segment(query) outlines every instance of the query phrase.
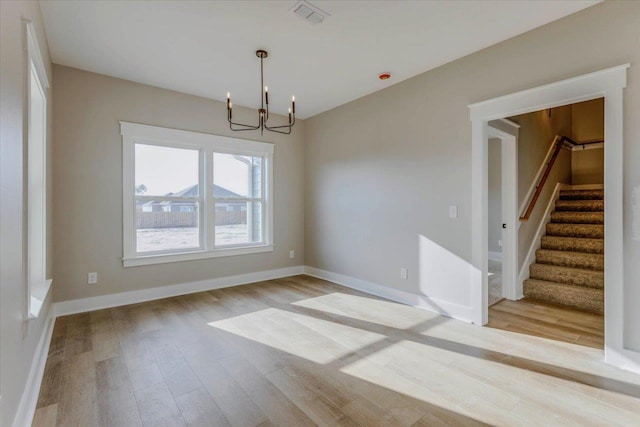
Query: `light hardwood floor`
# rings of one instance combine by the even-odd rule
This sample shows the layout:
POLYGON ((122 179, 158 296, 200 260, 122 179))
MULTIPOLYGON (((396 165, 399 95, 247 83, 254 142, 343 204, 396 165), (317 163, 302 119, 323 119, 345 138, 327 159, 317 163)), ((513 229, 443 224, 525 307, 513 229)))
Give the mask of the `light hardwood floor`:
POLYGON ((640 377, 602 364, 602 350, 495 329, 475 326, 356 292, 306 275, 58 318, 55 327, 34 422, 35 426, 285 426, 325 425, 330 426, 549 425, 640 425, 640 377))
POLYGON ((489 318, 488 327, 545 338, 583 345, 600 349, 604 349, 604 315, 591 313, 531 300, 525 298, 517 301, 503 300, 489 308, 489 318))

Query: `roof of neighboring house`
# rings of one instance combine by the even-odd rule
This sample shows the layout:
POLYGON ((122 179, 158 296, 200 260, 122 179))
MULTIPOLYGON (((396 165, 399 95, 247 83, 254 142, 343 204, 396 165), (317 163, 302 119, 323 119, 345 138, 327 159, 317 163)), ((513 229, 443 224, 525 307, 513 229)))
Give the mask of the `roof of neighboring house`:
MULTIPOLYGON (((198 195, 199 185, 195 184, 175 193, 171 192, 164 195, 166 196, 185 197, 195 197, 198 195)), ((214 198, 240 198, 242 196, 223 187, 214 184, 214 198)), ((158 206, 178 204, 190 204, 190 201, 150 201, 148 202, 139 202, 138 205, 143 206, 160 205, 158 206)))

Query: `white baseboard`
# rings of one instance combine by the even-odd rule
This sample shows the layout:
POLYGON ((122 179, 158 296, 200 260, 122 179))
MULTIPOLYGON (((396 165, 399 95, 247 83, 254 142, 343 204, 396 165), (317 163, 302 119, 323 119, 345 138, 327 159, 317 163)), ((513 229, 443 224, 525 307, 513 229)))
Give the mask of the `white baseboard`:
POLYGON ((640 353, 625 349, 620 350, 609 347, 605 347, 605 362, 618 368, 638 374, 640 374, 640 353))
POLYGON ((24 391, 21 397, 17 412, 13 423, 13 427, 18 427, 31 426, 35 412, 39 395, 40 387, 43 377, 54 326, 55 322, 55 314, 52 303, 46 320, 32 361, 24 391))
POLYGON ((578 184, 574 185, 572 185, 569 187, 573 190, 604 190, 604 184, 578 184))
POLYGON ((64 301, 55 303, 55 316, 67 315, 126 305, 187 294, 269 280, 296 275, 304 273, 304 266, 290 267, 229 276, 194 282, 164 286, 87 298, 64 301))
POLYGON ((503 259, 503 254, 502 252, 488 251, 488 258, 491 260, 498 261, 502 261, 503 259))
MULTIPOLYGON (((546 229, 546 225, 550 220, 551 214, 555 207, 555 203, 559 198, 561 190, 572 189, 572 186, 566 184, 558 183, 553 192, 532 241, 528 252, 518 276, 519 283, 522 284, 525 280, 529 278, 529 268, 531 264, 535 263, 536 252, 541 246, 541 238, 545 235, 546 229)), ((522 298, 524 296, 519 294, 518 298, 522 298)))
POLYGON ((407 305, 443 315, 449 317, 469 323, 473 323, 473 312, 472 308, 428 297, 423 295, 419 295, 366 281, 352 277, 324 270, 309 266, 305 266, 305 274, 314 277, 333 282, 337 284, 394 301, 407 305))

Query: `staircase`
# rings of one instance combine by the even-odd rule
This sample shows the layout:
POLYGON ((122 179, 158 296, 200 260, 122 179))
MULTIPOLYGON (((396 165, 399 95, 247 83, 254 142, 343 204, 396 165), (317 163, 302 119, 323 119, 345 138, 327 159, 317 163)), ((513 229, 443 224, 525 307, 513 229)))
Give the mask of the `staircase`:
POLYGON ((524 296, 531 299, 570 307, 584 311, 600 314, 604 312, 604 190, 566 190, 561 192, 550 221, 546 226, 546 235, 541 238, 541 248, 536 253, 536 262, 530 266, 530 278, 523 282, 524 296))

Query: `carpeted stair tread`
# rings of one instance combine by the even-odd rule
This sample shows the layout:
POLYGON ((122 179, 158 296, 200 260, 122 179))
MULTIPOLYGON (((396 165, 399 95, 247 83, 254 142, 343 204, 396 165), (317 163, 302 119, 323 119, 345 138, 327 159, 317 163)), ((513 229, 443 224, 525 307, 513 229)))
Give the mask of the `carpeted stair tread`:
POLYGON ((604 212, 604 200, 557 200, 555 206, 555 211, 578 211, 583 212, 587 211, 596 212, 604 212))
POLYGON ((580 286, 576 286, 533 279, 526 279, 523 284, 523 289, 525 297, 549 303, 562 305, 594 313, 602 314, 604 310, 604 290, 580 286))
POLYGON ((604 224, 604 212, 595 212, 563 211, 555 211, 551 213, 551 223, 584 224, 604 224))
POLYGON ((565 284, 577 286, 581 286, 599 289, 604 289, 604 272, 585 269, 574 268, 554 265, 533 263, 530 267, 530 278, 532 279, 565 284))
POLYGON ((603 271, 604 269, 604 255, 579 252, 559 251, 543 249, 536 250, 536 262, 540 264, 546 264, 585 269, 603 271))
POLYGON ((594 224, 575 224, 553 223, 548 223, 546 226, 546 234, 550 236, 573 237, 587 238, 604 239, 604 225, 594 224))
POLYGON ((600 254, 604 254, 604 239, 577 238, 575 237, 547 236, 543 236, 541 239, 541 248, 543 249, 590 253, 600 254))
POLYGON ((604 200, 604 190, 600 189, 596 189, 592 190, 560 190, 560 200, 604 200))

